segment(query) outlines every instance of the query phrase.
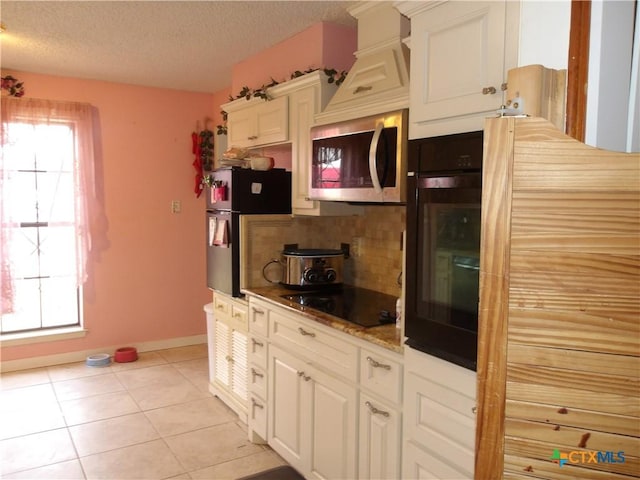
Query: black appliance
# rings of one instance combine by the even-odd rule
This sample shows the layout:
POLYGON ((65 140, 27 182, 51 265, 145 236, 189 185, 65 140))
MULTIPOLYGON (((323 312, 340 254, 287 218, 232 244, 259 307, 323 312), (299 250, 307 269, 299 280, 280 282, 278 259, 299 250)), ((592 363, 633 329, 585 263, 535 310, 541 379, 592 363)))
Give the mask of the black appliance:
POLYGON ((207 283, 208 287, 236 297, 240 297, 240 233, 239 228, 240 216, 244 214, 284 214, 291 213, 291 173, 283 169, 274 169, 262 171, 232 167, 219 169, 210 173, 212 186, 206 188, 207 206, 207 283))
POLYGON ((481 131, 409 141, 409 170, 407 187, 410 193, 407 205, 407 258, 406 277, 405 333, 408 346, 470 369, 476 370, 479 290, 479 276, 483 135, 481 131))
POLYGON ((342 288, 338 287, 329 288, 325 290, 283 295, 282 297, 292 302, 292 306, 302 311, 309 310, 316 310, 348 321, 367 328, 396 322, 395 311, 396 297, 372 290, 351 286, 343 286, 342 288))

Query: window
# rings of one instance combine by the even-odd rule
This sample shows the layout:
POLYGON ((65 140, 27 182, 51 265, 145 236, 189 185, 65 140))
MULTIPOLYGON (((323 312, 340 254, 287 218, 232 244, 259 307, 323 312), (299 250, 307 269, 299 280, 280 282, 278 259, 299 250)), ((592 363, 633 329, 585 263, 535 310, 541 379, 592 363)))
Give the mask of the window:
POLYGON ((0 217, 2 229, 0 247, 2 255, 2 294, 0 328, 1 334, 35 331, 63 327, 81 325, 81 286, 85 278, 85 266, 88 241, 86 222, 87 179, 92 171, 91 111, 88 105, 25 99, 3 99, 2 108, 2 180, 0 217))

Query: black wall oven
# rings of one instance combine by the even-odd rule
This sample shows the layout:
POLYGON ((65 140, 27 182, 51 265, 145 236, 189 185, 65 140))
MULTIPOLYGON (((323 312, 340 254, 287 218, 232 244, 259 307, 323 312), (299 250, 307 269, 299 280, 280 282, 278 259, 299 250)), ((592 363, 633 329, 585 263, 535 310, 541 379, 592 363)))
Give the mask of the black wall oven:
POLYGON ((481 198, 483 138, 482 132, 467 133, 409 141, 408 163, 407 244, 405 332, 409 346, 473 370, 476 370, 479 285, 480 216, 481 198))

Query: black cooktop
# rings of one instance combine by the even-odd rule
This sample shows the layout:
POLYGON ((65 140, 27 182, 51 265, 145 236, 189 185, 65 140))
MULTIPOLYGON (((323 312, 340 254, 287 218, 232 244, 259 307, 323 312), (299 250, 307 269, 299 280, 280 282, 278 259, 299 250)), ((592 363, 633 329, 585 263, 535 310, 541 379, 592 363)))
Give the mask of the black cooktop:
POLYGON ((364 327, 373 327, 391 323, 395 323, 395 309, 396 297, 375 291, 358 287, 348 286, 342 286, 340 289, 333 288, 329 290, 304 292, 293 294, 281 295, 286 299, 299 305, 302 310, 308 309, 323 312, 354 323, 364 327))

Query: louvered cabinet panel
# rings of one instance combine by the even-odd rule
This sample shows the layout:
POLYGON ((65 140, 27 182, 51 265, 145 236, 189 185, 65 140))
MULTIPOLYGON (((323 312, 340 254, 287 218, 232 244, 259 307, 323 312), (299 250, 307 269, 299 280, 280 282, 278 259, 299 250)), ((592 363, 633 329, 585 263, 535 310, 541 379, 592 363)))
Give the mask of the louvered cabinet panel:
POLYGON ((247 334, 233 329, 231 336, 231 376, 232 380, 231 389, 233 393, 243 400, 247 401, 247 334))
POLYGON ((247 422, 248 385, 247 380, 248 356, 247 345, 248 317, 247 313, 248 307, 247 303, 241 299, 234 298, 216 291, 214 295, 214 345, 213 352, 215 371, 209 390, 237 413, 241 421, 247 422))
POLYGON ((216 376, 215 380, 226 387, 229 387, 231 381, 229 359, 230 359, 229 336, 230 329, 227 324, 220 321, 216 321, 215 330, 215 354, 216 376))

